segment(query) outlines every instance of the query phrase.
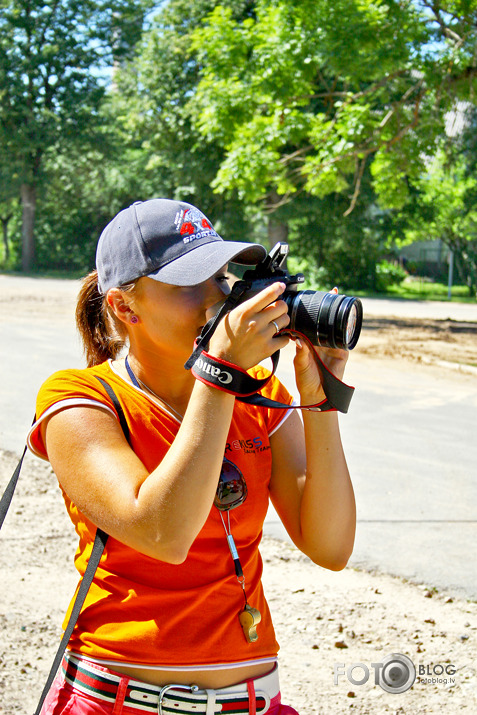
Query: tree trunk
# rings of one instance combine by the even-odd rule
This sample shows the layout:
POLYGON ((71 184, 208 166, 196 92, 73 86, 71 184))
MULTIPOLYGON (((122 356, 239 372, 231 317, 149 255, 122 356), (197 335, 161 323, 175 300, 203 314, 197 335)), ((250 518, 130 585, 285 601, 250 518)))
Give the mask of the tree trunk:
POLYGON ((24 183, 21 187, 22 215, 22 270, 26 272, 30 271, 34 265, 35 257, 34 229, 36 202, 36 186, 24 183))
POLYGON ((3 240, 5 249, 4 254, 5 262, 8 262, 10 256, 8 236, 8 224, 13 214, 10 214, 6 216, 1 218, 3 233, 3 240))
POLYGON ((268 234, 269 247, 272 248, 278 242, 287 242, 288 238, 289 228, 287 223, 281 222, 273 219, 273 212, 280 206, 282 197, 274 190, 271 190, 267 196, 266 207, 266 213, 271 214, 269 217, 267 230, 268 234))
POLYGON ((277 242, 288 242, 288 235, 289 231, 288 224, 275 221, 270 217, 268 223, 268 240, 271 249, 277 242))

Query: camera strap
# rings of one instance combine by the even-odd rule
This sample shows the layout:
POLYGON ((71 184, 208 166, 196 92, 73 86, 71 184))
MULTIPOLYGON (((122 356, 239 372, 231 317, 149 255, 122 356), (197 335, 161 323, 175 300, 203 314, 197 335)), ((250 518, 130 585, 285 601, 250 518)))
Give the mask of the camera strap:
POLYGON ((203 328, 200 335, 194 343, 194 349, 184 366, 186 370, 190 370, 204 350, 208 347, 209 342, 221 319, 229 312, 239 304, 240 300, 244 294, 251 286, 251 282, 241 280, 235 282, 230 293, 215 316, 208 321, 203 328))
MULTIPOLYGON (((269 377, 261 380, 253 377, 240 367, 211 355, 206 351, 210 340, 222 318, 239 304, 245 292, 251 288, 252 282, 245 280, 235 281, 230 293, 216 315, 207 322, 194 344, 194 349, 184 366, 186 370, 190 369, 195 378, 209 385, 235 395, 238 400, 251 404, 280 409, 289 409, 290 405, 275 401, 258 394, 275 372, 279 361, 279 349, 271 357, 273 369, 269 377)), ((324 392, 326 397, 322 402, 310 405, 293 405, 292 408, 314 411, 339 411, 346 414, 355 388, 344 383, 331 372, 318 356, 310 340, 298 331, 284 328, 280 334, 299 338, 308 345, 318 367, 324 392)))
POLYGON ((322 402, 306 405, 291 405, 279 402, 257 394, 267 383, 275 372, 278 365, 280 350, 276 351, 271 357, 273 369, 268 377, 261 379, 255 378, 238 366, 209 354, 202 348, 198 356, 192 364, 191 371, 195 378, 206 384, 234 395, 238 400, 249 404, 279 409, 300 409, 319 412, 336 411, 347 413, 355 388, 344 383, 331 372, 318 356, 308 338, 299 332, 285 328, 278 334, 296 337, 308 344, 319 371, 324 392, 326 397, 322 402))
MULTIPOLYGON (((92 550, 83 576, 80 583, 66 627, 59 645, 34 715, 39 715, 47 694, 50 689, 60 665, 69 640, 72 634, 106 545, 108 534, 101 529, 97 528, 92 550)), ((0 530, 2 526, 13 497, 25 455, 27 451, 27 446, 25 446, 23 453, 7 487, 0 501, 0 530)), ((103 378, 97 377, 106 390, 117 412, 122 429, 127 440, 130 444, 130 431, 123 410, 113 389, 103 378)), ((32 425, 37 421, 35 416, 32 425)))

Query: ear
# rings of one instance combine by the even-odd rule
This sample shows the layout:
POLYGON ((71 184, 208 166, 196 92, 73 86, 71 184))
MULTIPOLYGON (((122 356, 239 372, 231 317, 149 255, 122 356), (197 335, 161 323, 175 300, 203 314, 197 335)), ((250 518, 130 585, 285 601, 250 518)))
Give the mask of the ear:
POLYGON ((113 288, 108 291, 107 296, 107 302, 111 309, 119 320, 126 324, 137 324, 139 320, 132 307, 130 297, 118 288, 113 288))

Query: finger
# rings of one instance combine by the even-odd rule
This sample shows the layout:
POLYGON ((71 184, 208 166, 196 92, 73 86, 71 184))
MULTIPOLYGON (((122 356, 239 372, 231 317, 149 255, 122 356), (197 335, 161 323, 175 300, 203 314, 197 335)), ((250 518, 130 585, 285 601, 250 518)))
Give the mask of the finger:
POLYGON ((290 319, 287 313, 285 315, 278 317, 275 320, 271 320, 268 324, 273 332, 273 335, 277 335, 280 331, 285 330, 288 326, 290 322, 290 319))
POLYGON ((272 349, 274 353, 277 350, 281 350, 289 345, 290 339, 288 336, 284 335, 278 335, 273 337, 272 349))
POLYGON ((276 282, 267 287, 241 304, 244 314, 248 312, 259 312, 278 299, 281 294, 285 291, 286 285, 280 282, 276 282))
POLYGON ((280 323, 280 329, 284 327, 289 324, 288 307, 284 300, 278 300, 266 307, 262 312, 263 315, 266 320, 271 323, 274 320, 280 323))

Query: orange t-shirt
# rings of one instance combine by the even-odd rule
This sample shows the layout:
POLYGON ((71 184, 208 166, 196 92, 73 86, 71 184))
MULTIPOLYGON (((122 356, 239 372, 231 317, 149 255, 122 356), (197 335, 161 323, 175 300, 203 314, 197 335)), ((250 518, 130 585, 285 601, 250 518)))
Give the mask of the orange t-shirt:
MULTIPOLYGON (((236 578, 223 524, 218 510, 212 506, 208 519, 192 545, 184 564, 174 565, 144 555, 110 537, 69 644, 70 649, 87 657, 109 661, 170 668, 231 666, 236 663, 266 660, 276 657, 278 646, 261 581, 262 563, 258 549, 268 505, 271 468, 270 436, 286 418, 288 411, 252 406, 236 401, 224 456, 238 466, 245 478, 248 490, 247 500, 229 513, 231 529, 245 575, 248 603, 261 611, 262 619, 257 630, 260 638, 252 644, 246 641, 238 616, 244 605, 243 592, 236 578)), ((95 376, 100 376, 113 387, 123 409, 130 430, 132 448, 150 472, 156 468, 171 445, 180 426, 178 421, 141 391, 119 376, 108 361, 98 366, 81 370, 66 370, 53 374, 40 389, 37 402, 37 421, 29 434, 29 447, 36 455, 48 459, 39 427, 43 419, 64 408, 98 403, 116 414, 107 392, 95 376)), ((79 537, 79 544, 75 559, 76 568, 83 576, 92 547, 96 528, 64 494, 66 506, 79 537)), ((280 382, 273 376, 260 394, 291 405, 292 398, 280 382)), ((255 369, 256 377, 264 377, 267 371, 260 367, 255 369)))

